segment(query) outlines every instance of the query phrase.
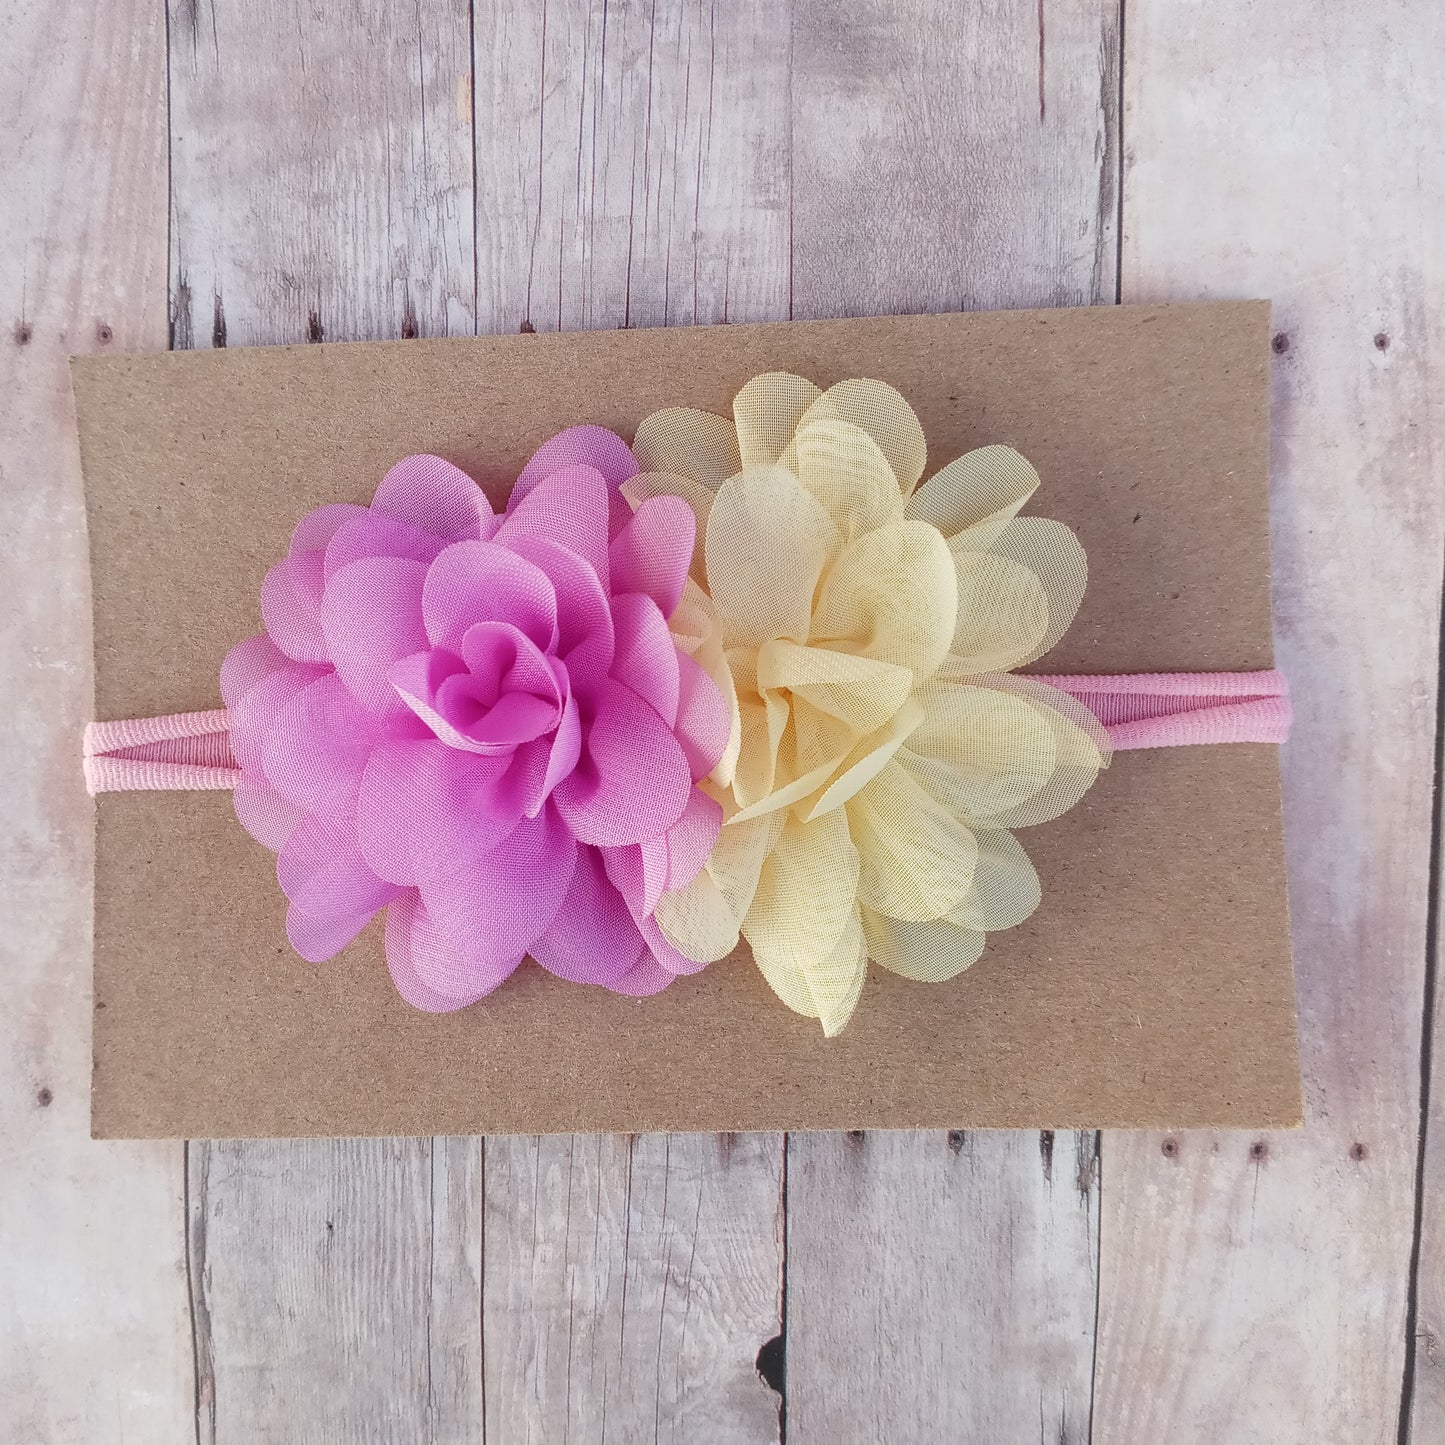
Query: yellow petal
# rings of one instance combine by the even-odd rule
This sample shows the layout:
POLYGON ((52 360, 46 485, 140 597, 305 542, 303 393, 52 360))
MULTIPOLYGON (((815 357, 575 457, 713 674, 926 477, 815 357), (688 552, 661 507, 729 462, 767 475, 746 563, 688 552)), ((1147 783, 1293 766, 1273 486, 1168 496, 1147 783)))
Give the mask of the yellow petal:
POLYGON ((1028 517, 1011 520, 990 544, 990 554, 1024 566, 1040 580, 1047 602, 1047 623, 1042 634, 1027 654, 1009 667, 1025 664, 1044 655, 1054 647, 1073 622, 1085 590, 1087 575, 1087 564, 1084 550, 1076 535, 1065 525, 1052 519, 1028 517))
POLYGON ((791 440, 800 419, 822 393, 812 382, 783 371, 754 376, 736 395, 733 407, 736 435, 742 467, 776 464, 791 440))
POLYGON ((840 810, 808 824, 789 818, 761 869, 757 890, 742 930, 767 981, 791 1009, 820 1019, 829 1035, 841 1028, 855 1008, 866 966, 856 896, 859 860, 851 841, 845 814, 840 810))
POLYGON ((667 940, 686 957, 697 962, 713 962, 728 956, 738 945, 740 926, 751 904, 763 863, 782 826, 782 818, 733 823, 722 830, 704 869, 684 888, 662 893, 654 914, 667 940))
POLYGON ((859 426, 873 438, 888 461, 902 496, 909 496, 922 475, 926 462, 926 444, 922 427, 911 407, 896 389, 880 380, 852 379, 833 385, 810 407, 799 424, 799 429, 819 418, 834 418, 859 426))
POLYGON ((752 467, 726 482, 718 492, 710 514, 705 542, 707 575, 727 643, 757 646, 776 637, 807 642, 814 594, 824 569, 837 553, 842 539, 825 509, 792 474, 779 466, 752 467))
POLYGON ((984 552, 962 551, 954 554, 957 588, 956 624, 949 649, 966 671, 976 673, 1007 671, 1037 653, 1037 648, 1049 630, 1049 602, 1042 582, 1029 568, 1014 560, 984 552))
POLYGON ((859 426, 840 420, 819 418, 802 425, 796 433, 797 473, 802 483, 822 502, 845 537, 853 539, 902 515, 902 499, 891 465, 871 436, 859 426))
POLYGON ((989 826, 997 828, 1021 828, 1052 820, 1076 805, 1109 760, 1108 738, 1098 721, 1075 699, 1033 679, 1012 674, 975 679, 987 687, 1012 694, 1031 703, 1055 734, 1055 760, 1053 772, 1043 787, 1025 801, 988 819, 989 826))
POLYGON ((637 429, 632 448, 642 472, 659 472, 683 476, 715 490, 727 479, 742 470, 735 427, 725 418, 693 408, 673 407, 656 412, 644 419, 637 429))
POLYGON ((917 921, 897 920, 864 907, 862 917, 869 956, 881 966, 904 977, 922 982, 943 982, 960 974, 981 956, 985 943, 984 932, 963 927, 948 919, 917 921))
POLYGON ((759 690, 786 689, 821 711, 848 724, 856 734, 873 733, 898 711, 914 686, 913 673, 907 668, 873 658, 778 640, 764 644, 758 653, 757 678, 759 690))
POLYGON ((849 545, 826 578, 813 616, 811 640, 818 645, 854 652, 912 670, 918 682, 930 677, 942 662, 955 635, 955 620, 959 609, 956 570, 946 543, 936 529, 922 522, 902 521, 883 526, 849 545))
POLYGON ((967 929, 987 932, 1015 927, 1031 915, 1041 900, 1041 886, 1037 873, 1022 846, 1008 831, 988 830, 975 833, 979 850, 971 891, 948 916, 951 921, 967 929))
POLYGON ((941 806, 971 822, 988 826, 993 819, 1027 802, 1049 783, 1056 769, 1057 749, 1054 730, 1042 711, 1027 699, 1008 691, 935 680, 916 694, 924 715, 899 755, 899 763, 941 806))
POLYGON ((947 464, 914 493, 907 506, 907 516, 935 525, 947 539, 969 530, 969 549, 985 551, 993 538, 1007 524, 1040 485, 1038 473, 1024 457, 1008 446, 990 445, 965 454, 947 464))
POLYGON ((732 785, 736 799, 743 809, 764 802, 773 794, 778 784, 778 761, 779 749, 788 718, 786 701, 776 697, 765 700, 743 694, 739 699, 739 749, 732 785))
POLYGON ((922 717, 922 707, 911 697, 885 727, 859 742, 838 768, 836 777, 818 798, 803 813, 805 820, 814 818, 844 804, 876 777, 896 754, 922 717))
POLYGON ((918 920, 942 917, 958 905, 969 892, 978 850, 972 831, 909 776, 896 762, 891 762, 844 808, 860 860, 858 895, 862 903, 896 919, 918 920))
POLYGON ((696 536, 690 576, 702 586, 706 586, 704 543, 707 522, 714 494, 708 487, 687 477, 659 472, 642 472, 621 484, 620 490, 634 511, 646 500, 660 495, 675 495, 687 502, 696 517, 696 536))

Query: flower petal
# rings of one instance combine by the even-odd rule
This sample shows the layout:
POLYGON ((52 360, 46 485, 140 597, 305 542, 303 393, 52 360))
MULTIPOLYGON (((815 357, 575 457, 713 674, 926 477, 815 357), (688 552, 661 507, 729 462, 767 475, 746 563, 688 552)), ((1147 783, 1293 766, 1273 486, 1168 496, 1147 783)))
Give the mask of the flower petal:
POLYGON ((324 575, 327 582, 342 568, 362 559, 390 557, 407 559, 429 565, 449 543, 445 538, 385 513, 362 509, 360 515, 347 520, 332 536, 325 550, 324 575))
POLYGON ((990 821, 1035 797, 1052 780, 1058 759, 1054 731, 1043 711, 1023 697, 999 689, 934 680, 917 694, 924 716, 899 755, 899 763, 941 806, 965 819, 990 827, 990 821))
POLYGON ((694 516, 694 547, 689 563, 689 575, 700 585, 707 585, 703 541, 714 495, 713 491, 697 481, 668 473, 648 472, 642 473, 623 484, 620 492, 634 510, 650 499, 665 496, 679 498, 687 504, 694 516))
POLYGON ((495 527, 494 514, 485 494, 467 474, 443 458, 432 455, 412 455, 397 462, 378 485, 371 508, 451 541, 483 538, 495 527))
POLYGON ((1035 655, 1049 628, 1049 605, 1045 590, 1037 574, 1016 561, 989 553, 965 551, 954 553, 958 596, 956 626, 949 649, 965 673, 1005 672, 1035 655))
POLYGON ((286 932, 293 949, 303 960, 312 963, 325 962, 340 952, 361 933, 374 916, 375 909, 344 917, 314 917, 303 912, 293 904, 288 909, 286 917, 286 932))
POLYGON ((727 646, 741 644, 755 647, 780 636, 801 643, 808 641, 815 592, 824 569, 838 553, 842 538, 822 504, 786 469, 774 466, 750 468, 722 485, 711 509, 705 542, 707 573, 727 646))
POLYGON ((320 506, 306 514, 293 530, 288 549, 290 553, 315 551, 324 553, 335 534, 342 526, 356 519, 370 515, 367 508, 355 504, 337 503, 320 506))
POLYGON ((736 431, 727 419, 692 408, 672 407, 650 414, 638 427, 632 446, 641 471, 673 473, 696 481, 714 490, 741 469, 736 431))
POLYGON ((230 743, 237 765, 245 773, 265 777, 265 749, 270 732, 293 699, 316 681, 333 674, 318 667, 293 663, 288 660, 283 668, 270 673, 245 690, 239 700, 228 703, 230 716, 230 743))
POLYGON ((541 482, 558 472, 580 465, 596 470, 611 487, 616 487, 632 478, 638 472, 638 463, 632 451, 617 434, 605 428, 589 424, 572 427, 554 435, 537 449, 519 474, 509 503, 509 508, 531 492, 541 482))
POLYGON ((921 425, 909 404, 895 388, 881 381, 865 379, 849 379, 830 387, 805 413, 798 426, 800 432, 811 422, 820 418, 835 418, 858 426, 873 438, 887 459, 903 496, 910 496, 926 465, 926 443, 921 425))
POLYGON ((556 599, 558 632, 555 654, 566 664, 573 688, 585 690, 605 674, 613 659, 614 637, 609 598, 596 572, 584 559, 555 542, 519 537, 512 546, 517 555, 531 561, 552 583, 556 599))
MULTIPOLYGON (((267 635, 261 634, 243 640, 231 648, 224 659, 220 671, 220 685, 222 697, 227 708, 235 709, 249 691, 274 673, 297 669, 298 665, 279 650, 267 635)), ((318 675, 314 669, 302 667, 297 674, 306 676, 308 680, 318 675)))
POLYGON ((322 623, 327 650, 338 675, 362 707, 381 718, 399 713, 404 707, 388 679, 388 671, 398 660, 427 646, 422 617, 422 592, 428 569, 419 561, 388 557, 369 557, 350 563, 331 575, 322 597, 322 623))
POLYGON ((979 931, 995 931, 1015 927, 1031 915, 1041 901, 1041 884, 1033 864, 1016 838, 1007 830, 980 830, 975 833, 979 850, 970 892, 947 917, 961 927, 979 931))
POLYGON ((812 620, 812 641, 819 645, 858 653, 911 670, 919 682, 936 672, 955 637, 955 623, 961 609, 953 559, 939 532, 925 523, 904 520, 885 526, 860 537, 844 551, 824 582, 812 620))
POLYGON ((861 911, 869 956, 882 967, 903 977, 922 982, 944 982, 957 976, 981 957, 986 940, 984 932, 963 927, 947 918, 913 921, 906 921, 880 914, 865 907, 861 911))
POLYGON ((262 585, 261 608, 267 633, 280 650, 295 661, 314 664, 329 662, 322 628, 321 609, 324 567, 323 556, 320 552, 303 552, 288 555, 269 570, 262 585))
POLYGON ((643 997, 655 995, 676 981, 678 974, 665 968, 650 950, 645 951, 633 969, 607 986, 612 992, 633 997, 643 997))
POLYGON ((610 675, 649 704, 670 728, 677 720, 680 684, 679 655, 663 615, 653 598, 637 593, 624 593, 613 597, 612 610, 615 633, 615 652, 610 675))
POLYGON ((661 496, 645 500, 609 546, 610 587, 614 593, 642 593, 655 601, 664 618, 669 618, 678 607, 693 555, 697 522, 691 507, 681 497, 661 496))
POLYGON ((823 1020, 826 1032, 835 1032, 851 1013, 861 987, 862 939, 855 900, 860 862, 843 809, 812 822, 786 821, 761 869, 757 889, 742 930, 767 981, 791 1008, 823 1020))
POLYGON ((312 815, 301 821, 277 857, 277 878, 295 911, 319 920, 342 920, 369 915, 398 895, 399 889, 378 877, 366 864, 351 833, 312 815))
POLYGON ((550 804, 534 819, 522 819, 507 837, 489 849, 464 851, 449 858, 424 858, 418 866, 420 896, 448 945, 459 958, 483 968, 500 967, 526 953, 536 939, 552 924, 570 886, 577 859, 577 842, 550 804))
POLYGON ((303 810, 257 778, 243 775, 233 791, 232 800, 237 819, 246 832, 273 852, 279 852, 305 816, 303 810))
POLYGON ((566 548, 587 562, 595 572, 605 593, 609 588, 608 552, 609 530, 609 489, 600 472, 590 466, 574 465, 554 471, 519 499, 515 496, 493 540, 510 548, 521 538, 548 541, 566 548))
POLYGON ((709 674, 692 657, 678 653, 679 701, 674 727, 677 739, 687 758, 692 777, 696 781, 712 773, 724 757, 729 744, 733 717, 729 703, 709 674))
POLYGON ((775 464, 780 460, 802 418, 823 393, 811 381, 785 372, 770 372, 750 379, 734 397, 733 413, 742 467, 775 464))
POLYGON ((903 502, 894 473, 878 444, 862 428, 838 419, 816 418, 799 427, 795 439, 799 480, 825 506, 840 532, 850 540, 902 516, 903 502))
POLYGON ((860 859, 857 896, 861 903, 894 918, 916 920, 943 917, 968 894, 979 848, 970 828, 938 803, 894 761, 844 807, 860 859))
POLYGON ((783 640, 766 643, 758 652, 757 675, 759 691, 785 689, 862 735, 880 728, 902 707, 913 687, 915 677, 909 668, 873 658, 812 646, 804 647, 783 640))
POLYGON ((293 696, 268 733, 264 751, 264 774, 277 792, 309 813, 340 822, 353 818, 360 779, 380 734, 380 723, 363 709, 335 674, 327 674, 293 696))
POLYGON ((655 711, 624 686, 608 678, 600 686, 591 723, 584 719, 582 755, 575 769, 552 794, 558 810, 581 842, 598 846, 623 846, 662 834, 678 820, 687 804, 692 782, 687 758, 668 727, 655 711))
POLYGON ((608 878, 600 851, 586 847, 578 850, 576 868, 567 894, 552 924, 531 945, 531 954, 549 973, 572 982, 610 986, 636 966, 646 947, 624 899, 608 878))
POLYGON ((934 525, 948 540, 967 529, 970 533, 968 545, 972 550, 988 550, 988 545, 1040 486, 1040 477, 1031 464, 1013 448, 991 444, 969 452, 948 463, 914 493, 905 508, 908 517, 934 525))
POLYGON ((386 953, 389 971, 400 996, 413 1007, 426 1012, 450 1012, 476 1001, 498 987, 522 961, 522 955, 513 960, 479 966, 455 955, 414 892, 393 901, 387 910, 386 953))
POLYGON ((1025 664, 1042 656, 1053 648, 1072 624, 1081 603, 1087 580, 1087 562, 1083 547, 1075 533, 1062 523, 1046 518, 1015 518, 1004 527, 990 545, 991 554, 1024 566, 1039 579, 1047 600, 1047 624, 1042 635, 1016 666, 1025 664))
POLYGON ((478 622, 495 621, 513 624, 545 652, 557 643, 557 600, 552 582, 543 570, 498 542, 463 541, 445 549, 427 571, 422 596, 422 613, 430 645, 459 652, 466 633, 478 622))

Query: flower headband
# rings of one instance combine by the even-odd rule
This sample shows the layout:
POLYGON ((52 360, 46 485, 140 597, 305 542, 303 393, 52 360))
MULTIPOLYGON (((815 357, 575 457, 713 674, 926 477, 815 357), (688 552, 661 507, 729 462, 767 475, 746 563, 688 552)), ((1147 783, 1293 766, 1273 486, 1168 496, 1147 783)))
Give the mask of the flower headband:
POLYGON ((84 750, 89 789, 231 788, 240 824, 275 853, 292 947, 310 962, 334 957, 384 908, 387 963, 399 994, 420 1010, 457 1010, 498 988, 528 957, 561 979, 643 996, 729 956, 743 939, 778 998, 836 1035, 855 1011, 869 960, 912 980, 951 980, 981 956, 987 933, 1019 925, 1040 903, 1040 881, 1015 833, 1071 809, 1117 749, 1219 741, 1284 741, 1290 719, 1278 673, 1063 678, 1016 674, 1055 646, 1077 612, 1087 577, 1083 548, 1065 525, 1020 513, 1040 480, 1011 448, 990 445, 951 461, 926 480, 923 429, 903 397, 880 381, 848 380, 823 391, 795 375, 756 376, 735 397, 732 420, 676 407, 646 417, 631 446, 598 426, 574 427, 547 441, 524 467, 500 516, 466 473, 436 456, 406 457, 383 478, 369 507, 329 504, 304 516, 261 590, 265 634, 234 646, 220 669, 221 711, 90 725, 84 750))

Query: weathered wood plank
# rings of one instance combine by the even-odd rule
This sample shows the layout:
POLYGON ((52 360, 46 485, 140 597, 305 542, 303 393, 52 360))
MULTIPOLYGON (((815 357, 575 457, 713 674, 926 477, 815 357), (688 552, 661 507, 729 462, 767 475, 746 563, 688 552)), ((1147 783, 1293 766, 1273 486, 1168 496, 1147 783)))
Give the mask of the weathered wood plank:
MULTIPOLYGON (((848 7, 800 0, 794 25, 794 310, 800 316, 1113 301, 1115 288, 1118 8, 1094 0, 959 7, 932 0, 848 7)), ((1087 1440, 1099 1203, 1092 1136, 877 1134, 863 1136, 797 1135, 789 1138, 787 1379, 788 1439, 803 1445, 874 1440, 1087 1440)))
MULTIPOLYGON (((470 19, 464 2, 403 12, 376 2, 333 13, 302 4, 217 6, 196 0, 171 0, 172 300, 175 345, 229 345, 471 332, 474 289, 471 189, 470 19)), ((197 1431, 201 1441, 473 1441, 481 1433, 480 1246, 480 1142, 368 1140, 191 1145, 189 1230, 199 1383, 197 1431)))
POLYGON ((781 1150, 776 1135, 606 1135, 487 1141, 484 1292, 488 1438, 515 1443, 567 1440, 768 1441, 778 1437, 778 1399, 755 1368, 759 1347, 779 1330, 779 1256, 782 1244, 781 1150))
MULTIPOLYGON (((1406 1346, 1411 1350, 1404 1405, 1407 1412, 1410 1445, 1429 1445, 1445 1437, 1445 1211, 1441 1211, 1445 1195, 1445 995, 1438 976, 1439 961, 1445 938, 1441 906, 1445 901, 1445 879, 1437 850, 1434 887, 1436 900, 1435 965, 1429 1050, 1427 1056, 1429 1096, 1419 1184, 1418 1253, 1415 1277, 1417 1314, 1406 1346)), ((1445 738, 1437 755, 1436 825, 1438 829, 1442 804, 1439 779, 1445 778, 1445 738)), ((1444 694, 1436 707, 1445 705, 1444 694)))
MULTIPOLYGON (((559 329, 786 317, 788 296, 787 13, 762 2, 718 7, 705 0, 517 2, 476 9, 478 313, 482 330, 559 329)), ((701 1439, 720 1445, 778 1438, 778 1399, 756 1374, 757 1351, 782 1329, 782 1143, 773 1135, 721 1140, 711 1136, 487 1141, 484 1318, 488 1438, 503 1441, 701 1439)))
MULTIPOLYGON (((1282 759, 1308 1123, 1298 1135, 1106 1136, 1095 1442, 1099 1445, 1336 1440, 1394 1445, 1404 1370, 1420 1083, 1420 1051, 1445 493, 1441 486, 1445 246, 1445 119, 1431 58, 1445 53, 1445 14, 1401 0, 1336 13, 1327 27, 1304 0, 1268 5, 1226 0, 1205 11, 1161 0, 1136 0, 1127 19, 1123 276, 1125 300, 1264 295, 1275 298, 1274 550, 1279 656, 1295 690, 1297 726, 1282 759)), ((1438 1413, 1416 1417, 1416 1440, 1438 1440, 1445 1428, 1438 1413)))
POLYGON ((0 394, 0 699, 0 893, 7 905, 0 961, 7 996, 0 1020, 0 1436, 5 1445, 73 1445, 109 1439, 183 1439, 190 1431, 193 1393, 182 1231, 183 1167, 181 1145, 94 1144, 88 1130, 92 823, 79 765, 79 738, 91 708, 90 626, 84 515, 66 367, 67 353, 165 344, 165 51, 163 18, 146 5, 83 3, 73 7, 9 6, 0 50, 0 394))

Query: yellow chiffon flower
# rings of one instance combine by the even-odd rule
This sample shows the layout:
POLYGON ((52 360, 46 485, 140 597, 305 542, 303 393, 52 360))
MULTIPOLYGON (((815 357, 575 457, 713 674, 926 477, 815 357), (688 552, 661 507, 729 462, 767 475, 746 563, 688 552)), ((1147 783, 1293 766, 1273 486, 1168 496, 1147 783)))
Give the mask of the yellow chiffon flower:
POLYGON ((666 492, 686 498, 699 517, 699 546, 673 630, 719 685, 733 710, 730 746, 705 788, 724 806, 725 823, 710 860, 691 885, 663 896, 654 915, 671 945, 697 963, 723 959, 745 938, 764 977, 784 1003, 836 1035, 855 1011, 869 960, 913 980, 944 981, 979 958, 987 932, 1020 924, 1040 902, 1040 880, 1011 830, 1052 819, 1076 803, 1108 759, 1107 736, 1086 708, 1064 693, 1009 672, 1052 649, 1075 615, 1085 584, 1085 555, 1074 533, 1056 521, 1016 515, 1040 483, 1036 471, 1012 449, 990 445, 949 462, 920 487, 927 457, 922 427, 901 394, 880 381, 847 380, 824 392, 800 377, 775 372, 752 379, 736 397, 732 420, 681 407, 657 412, 640 425, 633 446, 643 472, 623 487, 632 501, 666 492))

